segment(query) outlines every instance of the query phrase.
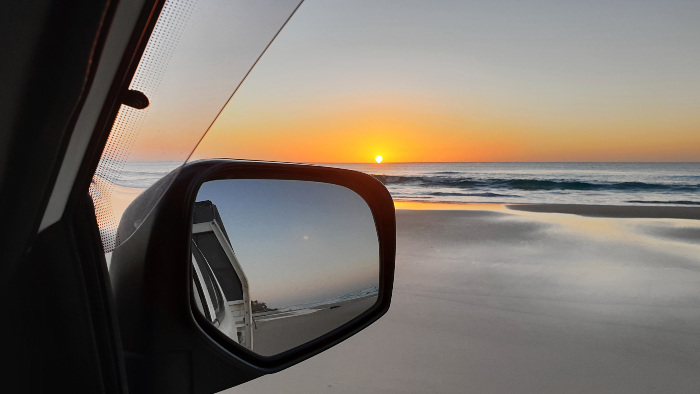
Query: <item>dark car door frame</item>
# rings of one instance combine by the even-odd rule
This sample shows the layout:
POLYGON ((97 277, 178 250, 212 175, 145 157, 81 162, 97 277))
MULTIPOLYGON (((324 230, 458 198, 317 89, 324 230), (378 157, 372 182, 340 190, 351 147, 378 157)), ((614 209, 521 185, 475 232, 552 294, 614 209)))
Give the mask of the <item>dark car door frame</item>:
POLYGON ((1 373, 3 389, 9 392, 126 392, 126 383, 122 352, 111 299, 110 285, 94 212, 87 191, 125 86, 129 81, 162 4, 158 1, 77 0, 70 3, 54 1, 2 2, 3 81, 0 112, 0 208, 3 226, 0 248, 0 297, 4 319, 0 329, 5 366, 1 373), (76 133, 76 124, 86 109, 99 111, 95 125, 76 133), (53 202, 59 209, 52 220, 44 220, 47 206, 53 202), (101 88, 106 94, 90 102, 89 93, 101 88), (113 72, 99 78, 99 68, 111 67, 113 72), (72 166, 73 172, 62 178, 60 172, 72 166))

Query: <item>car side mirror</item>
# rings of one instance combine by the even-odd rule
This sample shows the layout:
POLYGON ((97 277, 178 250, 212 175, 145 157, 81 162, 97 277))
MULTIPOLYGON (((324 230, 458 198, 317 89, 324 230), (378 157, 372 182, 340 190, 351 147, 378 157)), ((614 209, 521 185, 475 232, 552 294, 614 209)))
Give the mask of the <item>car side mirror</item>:
POLYGON ((368 326, 389 309, 393 281, 395 246, 395 219, 393 202, 386 188, 373 177, 358 172, 317 166, 225 160, 209 160, 186 164, 179 173, 148 190, 159 190, 172 178, 172 184, 141 224, 133 221, 153 204, 153 193, 145 192, 126 209, 119 226, 120 245, 113 251, 110 273, 124 348, 127 352, 130 388, 135 391, 204 392, 217 391, 284 369, 331 347, 368 326))

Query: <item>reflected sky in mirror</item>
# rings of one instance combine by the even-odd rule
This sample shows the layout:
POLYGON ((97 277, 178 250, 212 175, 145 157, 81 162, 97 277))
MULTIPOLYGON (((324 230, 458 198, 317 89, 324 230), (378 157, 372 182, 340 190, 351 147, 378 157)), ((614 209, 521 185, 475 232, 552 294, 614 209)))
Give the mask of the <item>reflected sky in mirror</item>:
POLYGON ((251 299, 266 303, 269 308, 279 308, 321 301, 378 286, 379 256, 377 235, 371 211, 362 198, 347 188, 330 184, 303 181, 238 179, 207 181, 198 192, 197 201, 210 200, 216 205, 235 254, 249 281, 251 299))

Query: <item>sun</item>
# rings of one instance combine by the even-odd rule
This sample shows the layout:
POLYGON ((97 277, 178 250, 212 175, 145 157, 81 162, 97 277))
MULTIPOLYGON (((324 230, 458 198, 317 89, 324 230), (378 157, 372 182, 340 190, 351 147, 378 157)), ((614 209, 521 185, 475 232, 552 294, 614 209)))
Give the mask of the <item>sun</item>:
POLYGON ((376 156, 375 160, 376 160, 377 163, 381 163, 383 159, 382 156, 376 156))

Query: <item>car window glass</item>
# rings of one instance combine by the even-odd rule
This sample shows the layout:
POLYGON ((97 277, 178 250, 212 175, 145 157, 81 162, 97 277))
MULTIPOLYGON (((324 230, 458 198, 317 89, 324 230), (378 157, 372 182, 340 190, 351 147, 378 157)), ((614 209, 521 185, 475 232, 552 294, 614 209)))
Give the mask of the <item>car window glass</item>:
MULTIPOLYGON (((113 126, 90 189, 95 206, 104 248, 107 253, 129 236, 129 232, 116 235, 123 210, 145 189, 182 164, 186 159, 254 64, 299 5, 300 0, 266 1, 249 2, 213 0, 193 0, 189 1, 166 1, 129 88, 142 93, 148 98, 150 105, 144 110, 122 105, 113 126)), ((141 216, 124 228, 136 229, 150 210, 147 206, 141 216)))

